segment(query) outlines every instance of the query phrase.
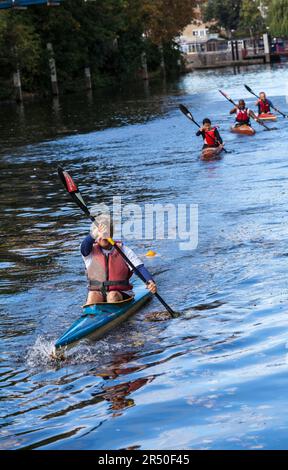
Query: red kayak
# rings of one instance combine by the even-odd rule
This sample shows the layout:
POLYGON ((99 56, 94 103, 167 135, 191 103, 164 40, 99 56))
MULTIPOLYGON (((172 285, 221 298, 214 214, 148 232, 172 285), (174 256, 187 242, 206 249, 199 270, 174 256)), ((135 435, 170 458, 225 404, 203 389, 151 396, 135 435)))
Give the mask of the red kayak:
POLYGON ((217 146, 219 147, 208 147, 203 149, 201 155, 201 159, 203 160, 207 160, 220 158, 220 153, 222 152, 223 148, 222 146, 217 146))
POLYGON ((262 114, 258 114, 258 116, 257 116, 259 120, 264 121, 275 121, 277 120, 277 116, 272 113, 260 113, 262 114))
POLYGON ((253 135, 256 133, 255 128, 254 130, 251 126, 245 125, 241 125, 239 126, 234 126, 230 128, 230 130, 232 133, 236 133, 244 135, 253 135))

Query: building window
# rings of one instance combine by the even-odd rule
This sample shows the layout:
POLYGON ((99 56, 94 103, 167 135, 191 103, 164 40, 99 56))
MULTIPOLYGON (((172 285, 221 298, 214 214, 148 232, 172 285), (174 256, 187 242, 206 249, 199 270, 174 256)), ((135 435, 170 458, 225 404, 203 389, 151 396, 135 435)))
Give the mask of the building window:
POLYGON ((195 53, 196 51, 196 45, 192 44, 189 44, 188 49, 190 54, 191 53, 195 53))
POLYGON ((210 43, 208 43, 207 46, 207 51, 210 52, 216 52, 216 43, 214 42, 210 43))
POLYGON ((195 30, 192 32, 193 36, 198 36, 198 30, 195 30))

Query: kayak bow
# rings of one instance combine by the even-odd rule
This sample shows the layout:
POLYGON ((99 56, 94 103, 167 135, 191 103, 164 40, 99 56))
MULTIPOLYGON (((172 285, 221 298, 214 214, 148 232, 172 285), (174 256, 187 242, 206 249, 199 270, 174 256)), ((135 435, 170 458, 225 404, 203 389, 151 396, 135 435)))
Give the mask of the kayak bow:
POLYGON ((141 308, 147 301, 151 299, 152 295, 146 288, 145 285, 136 285, 134 290, 135 294, 134 298, 129 299, 114 303, 109 303, 105 302, 89 305, 84 305, 81 317, 75 321, 69 329, 56 341, 55 346, 57 353, 61 348, 73 345, 76 342, 84 338, 97 339, 104 335, 111 329, 121 323, 141 308))
POLYGON ((230 130, 232 133, 236 133, 244 135, 253 135, 256 133, 255 129, 254 129, 250 126, 244 125, 240 125, 242 126, 234 126, 230 128, 230 130))
POLYGON ((277 116, 272 113, 262 113, 257 115, 258 119, 262 121, 275 121, 277 120, 277 116))
POLYGON ((206 160, 217 159, 221 158, 220 155, 223 149, 224 148, 220 146, 218 147, 209 147, 202 149, 201 158, 202 160, 206 160))

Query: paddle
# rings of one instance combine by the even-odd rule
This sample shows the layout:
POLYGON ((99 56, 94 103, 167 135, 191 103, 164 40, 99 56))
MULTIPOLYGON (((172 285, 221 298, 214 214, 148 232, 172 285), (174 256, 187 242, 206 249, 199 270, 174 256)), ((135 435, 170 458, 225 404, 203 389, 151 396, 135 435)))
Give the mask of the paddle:
MULTIPOLYGON (((256 117, 254 113, 250 115, 252 116, 252 118, 260 125, 264 127, 267 131, 270 131, 274 129, 270 128, 267 126, 256 117)), ((232 104, 237 108, 239 108, 237 104, 225 93, 223 91, 219 90, 220 93, 232 104)))
MULTIPOLYGON (((184 115, 190 120, 199 128, 201 127, 194 119, 192 114, 191 113, 183 104, 179 104, 179 108, 184 115)), ((216 145, 219 142, 215 139, 213 139, 216 145)), ((231 153, 229 152, 228 152, 223 146, 223 150, 227 153, 231 153)))
MULTIPOLYGON (((288 115, 285 114, 277 108, 272 105, 271 104, 272 109, 273 109, 280 114, 285 118, 288 118, 288 115)), ((257 98, 259 99, 259 96, 253 92, 253 91, 249 86, 245 85, 244 85, 245 87, 248 91, 249 92, 257 98)))
MULTIPOLYGON (((64 171, 61 167, 58 167, 58 174, 65 188, 72 198, 73 200, 81 209, 91 221, 95 222, 95 218, 90 212, 86 204, 83 199, 81 194, 77 186, 68 172, 64 171)), ((146 284, 147 282, 144 277, 138 269, 133 264, 125 254, 119 247, 112 238, 107 238, 108 242, 113 246, 140 279, 146 284)), ((173 318, 178 317, 177 313, 172 310, 157 292, 153 295, 158 299, 173 318)))

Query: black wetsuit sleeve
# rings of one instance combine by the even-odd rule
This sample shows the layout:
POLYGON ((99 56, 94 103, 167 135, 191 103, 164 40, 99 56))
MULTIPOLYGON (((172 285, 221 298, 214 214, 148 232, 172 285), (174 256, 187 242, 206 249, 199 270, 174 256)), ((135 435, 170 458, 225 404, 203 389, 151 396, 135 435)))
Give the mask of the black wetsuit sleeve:
POLYGON ((196 135, 197 137, 201 135, 202 135, 203 140, 205 137, 205 133, 202 131, 198 130, 196 133, 196 135))

